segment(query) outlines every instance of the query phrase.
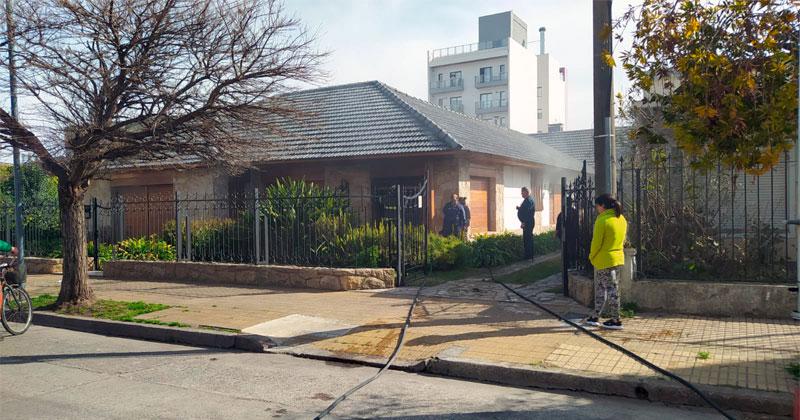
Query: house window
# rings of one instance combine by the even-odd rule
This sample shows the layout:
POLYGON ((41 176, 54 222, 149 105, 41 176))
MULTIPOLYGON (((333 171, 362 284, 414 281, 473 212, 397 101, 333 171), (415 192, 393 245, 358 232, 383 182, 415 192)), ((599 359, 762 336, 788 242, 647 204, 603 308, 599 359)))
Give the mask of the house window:
POLYGON ((543 93, 543 89, 540 85, 538 88, 537 86, 537 96, 538 98, 542 98, 543 93))
POLYGON ((479 69, 479 79, 480 83, 485 83, 491 81, 492 77, 492 67, 484 67, 479 69))
POLYGON ((543 111, 540 107, 538 110, 537 108, 537 118, 539 119, 543 119, 543 111))
POLYGON ((459 85, 462 78, 462 72, 460 71, 453 71, 455 72, 450 72, 450 87, 455 87, 459 85))
POLYGON ((500 78, 503 79, 506 77, 506 66, 503 64, 502 63, 499 67, 500 78))
POLYGON ((490 93, 485 93, 480 95, 480 108, 483 109, 490 108, 491 106, 492 98, 492 94, 490 93))
POLYGON ((499 106, 505 106, 507 103, 507 96, 505 91, 499 91, 501 92, 497 92, 498 96, 498 102, 499 106))

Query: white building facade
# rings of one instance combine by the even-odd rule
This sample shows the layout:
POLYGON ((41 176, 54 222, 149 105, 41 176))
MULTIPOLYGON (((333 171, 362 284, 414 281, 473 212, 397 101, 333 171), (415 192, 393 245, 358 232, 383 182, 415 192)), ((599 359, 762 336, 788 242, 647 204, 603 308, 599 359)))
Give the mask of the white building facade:
POLYGON ((479 17, 479 43, 439 49, 428 52, 429 101, 436 105, 524 133, 532 133, 538 131, 537 110, 537 58, 533 51, 528 48, 527 25, 512 12, 479 17))
POLYGON ((550 54, 545 51, 545 27, 539 29, 540 35, 539 46, 540 52, 537 56, 537 72, 538 76, 537 87, 537 132, 542 133, 567 130, 567 73, 565 68, 550 54))

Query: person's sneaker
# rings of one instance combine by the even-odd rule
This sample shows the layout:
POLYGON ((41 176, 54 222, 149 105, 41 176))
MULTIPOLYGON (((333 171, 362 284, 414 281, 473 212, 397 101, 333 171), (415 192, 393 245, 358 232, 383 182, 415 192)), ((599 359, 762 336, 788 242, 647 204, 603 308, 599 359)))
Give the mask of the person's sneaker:
POLYGON ((619 330, 623 329, 623 327, 621 321, 617 320, 609 319, 602 324, 602 327, 608 329, 619 330))
POLYGON ((601 325, 598 318, 596 317, 590 317, 585 320, 584 324, 591 326, 599 327, 601 325))

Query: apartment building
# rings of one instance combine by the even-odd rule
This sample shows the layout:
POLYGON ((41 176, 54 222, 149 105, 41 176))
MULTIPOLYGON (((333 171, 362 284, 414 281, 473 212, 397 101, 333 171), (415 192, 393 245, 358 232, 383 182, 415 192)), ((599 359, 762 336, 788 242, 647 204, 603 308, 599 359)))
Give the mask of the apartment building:
MULTIPOLYGON (((541 48, 538 56, 528 39, 527 24, 512 12, 501 13, 479 17, 479 41, 475 43, 438 49, 428 52, 428 63, 429 101, 444 108, 525 133, 547 132, 549 127, 555 131, 566 128, 566 69, 541 48)), ((543 27, 540 31, 540 44, 544 41, 543 27)))
POLYGON ((537 132, 537 68, 536 55, 528 47, 527 24, 511 11, 479 17, 479 43, 470 44, 438 49, 428 52, 429 101, 442 107, 525 133, 537 132))

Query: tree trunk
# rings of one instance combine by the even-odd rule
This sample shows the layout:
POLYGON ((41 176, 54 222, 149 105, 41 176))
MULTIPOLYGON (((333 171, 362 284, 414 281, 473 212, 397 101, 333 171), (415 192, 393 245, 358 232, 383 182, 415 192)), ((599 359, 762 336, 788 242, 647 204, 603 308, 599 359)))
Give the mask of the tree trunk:
POLYGON ((85 233, 84 198, 86 191, 86 187, 72 184, 68 181, 59 179, 58 191, 61 220, 63 267, 63 274, 59 296, 57 302, 57 306, 85 304, 92 301, 93 293, 88 282, 88 263, 85 233))

